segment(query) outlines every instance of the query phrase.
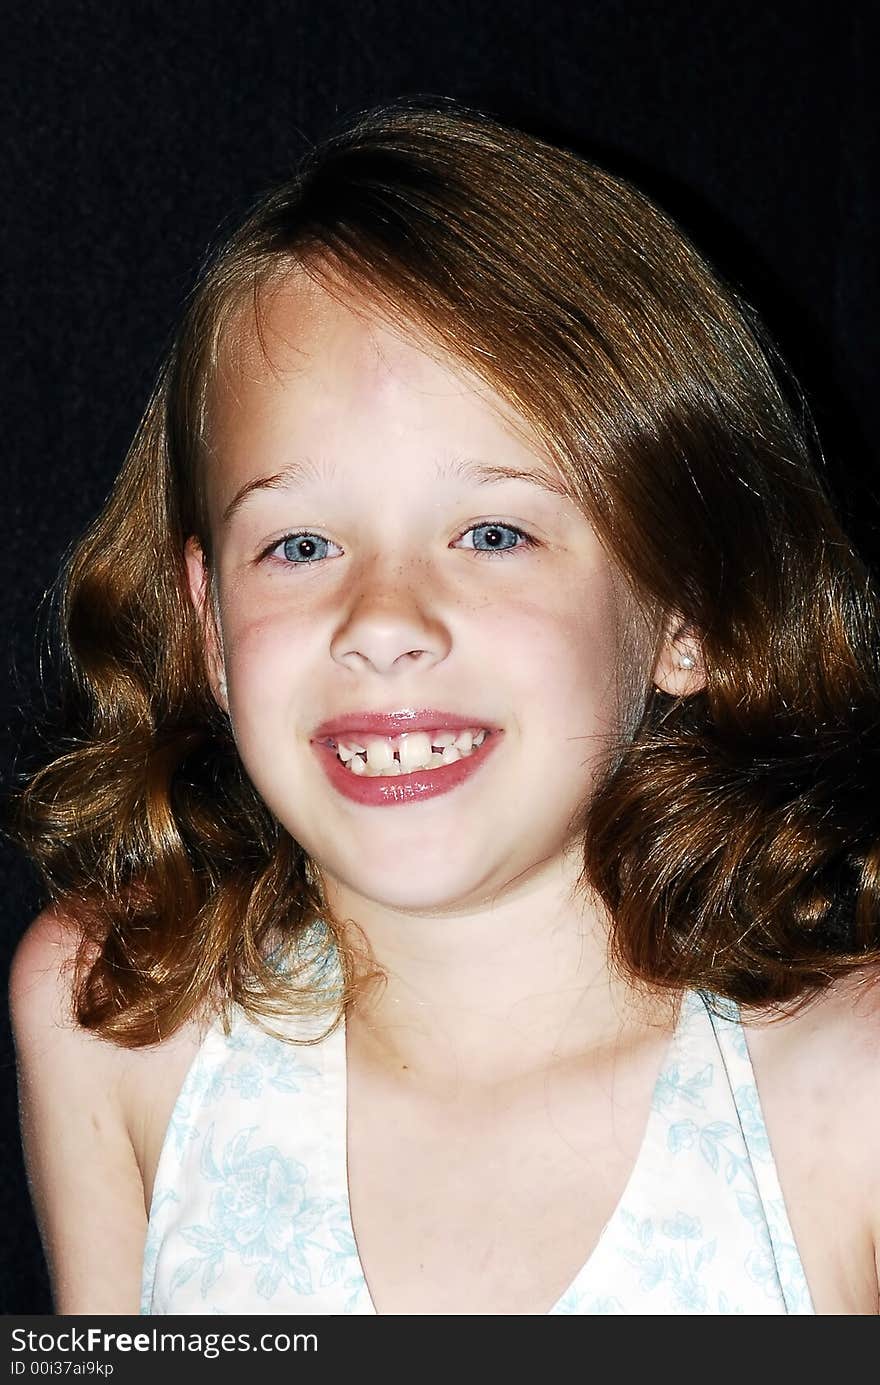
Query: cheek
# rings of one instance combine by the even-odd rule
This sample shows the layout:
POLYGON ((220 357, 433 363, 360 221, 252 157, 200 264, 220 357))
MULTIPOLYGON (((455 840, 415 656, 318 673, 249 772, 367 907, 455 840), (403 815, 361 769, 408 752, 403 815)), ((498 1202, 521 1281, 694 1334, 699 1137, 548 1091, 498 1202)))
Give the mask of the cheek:
MULTIPOLYGON (((544 707, 545 739, 553 742, 564 727, 568 734, 610 733, 614 729, 618 699, 616 675, 621 632, 620 616, 615 590, 607 583, 589 582, 580 598, 574 593, 565 601, 546 602, 518 605, 514 617, 518 632, 514 662, 518 687, 527 692, 530 704, 544 707)), ((499 629, 493 648, 505 648, 503 632, 499 629)))
POLYGON ((232 612, 225 625, 226 665, 234 727, 237 739, 251 730, 258 732, 261 724, 268 730, 275 714, 303 701, 304 684, 313 661, 314 650, 310 648, 309 641, 315 642, 314 624, 294 616, 289 608, 284 611, 238 619, 232 612))

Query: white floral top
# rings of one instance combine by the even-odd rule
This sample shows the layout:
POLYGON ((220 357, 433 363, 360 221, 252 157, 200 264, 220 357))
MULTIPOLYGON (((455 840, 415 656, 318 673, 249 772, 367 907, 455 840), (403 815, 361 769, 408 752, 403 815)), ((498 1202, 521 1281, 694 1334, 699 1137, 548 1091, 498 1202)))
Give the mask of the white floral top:
MULTIPOLYGON (((143 1259, 142 1314, 375 1314, 358 1254, 350 1216, 346 1170, 346 1074, 344 1026, 315 1046, 295 1046, 269 1038, 240 1011, 228 1039, 217 1023, 207 1034, 180 1091, 160 1156, 143 1259)), ((814 1310, 782 1197, 738 1012, 732 1003, 689 991, 656 1084, 642 1146, 623 1194, 584 1266, 550 1312, 554 1314, 812 1314, 814 1310)))

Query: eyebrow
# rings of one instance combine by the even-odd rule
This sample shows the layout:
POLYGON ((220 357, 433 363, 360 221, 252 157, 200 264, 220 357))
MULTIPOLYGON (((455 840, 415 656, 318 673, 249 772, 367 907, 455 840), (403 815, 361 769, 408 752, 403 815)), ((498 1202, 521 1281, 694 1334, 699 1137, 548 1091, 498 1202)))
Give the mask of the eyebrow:
MULTIPOLYGON (((493 465, 469 458, 461 458, 438 463, 436 474, 438 480, 469 480, 481 485, 513 480, 524 481, 555 495, 570 499, 570 494, 564 483, 540 471, 493 465)), ((263 490, 289 489, 306 480, 331 480, 334 473, 333 465, 321 465, 309 457, 289 463, 278 472, 268 476, 251 480, 241 487, 224 510, 221 523, 225 526, 253 493, 263 490)))

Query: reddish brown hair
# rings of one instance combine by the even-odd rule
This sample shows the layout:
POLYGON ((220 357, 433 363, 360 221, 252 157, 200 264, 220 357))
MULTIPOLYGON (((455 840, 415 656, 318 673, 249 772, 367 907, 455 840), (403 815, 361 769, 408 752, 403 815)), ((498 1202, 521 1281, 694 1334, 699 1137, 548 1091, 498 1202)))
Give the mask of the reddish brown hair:
MULTIPOLYGON (((749 1005, 810 997, 835 978, 879 959, 880 841, 873 774, 878 744, 878 601, 866 571, 838 524, 822 483, 820 458, 793 385, 784 382, 752 313, 713 273, 680 231, 634 187, 571 153, 455 105, 400 103, 368 113, 310 151, 293 180, 266 196, 203 273, 112 495, 62 573, 61 630, 70 683, 70 722, 63 750, 19 794, 19 834, 42 868, 51 898, 80 923, 91 950, 76 994, 79 1022, 124 1045, 150 1044, 200 1009, 236 1002, 265 1018, 329 1002, 310 971, 337 933, 307 855, 273 818, 246 779, 205 677, 201 632, 187 595, 183 543, 194 533, 211 563, 200 448, 209 383, 243 310, 295 266, 350 285, 396 322, 417 324, 515 407, 548 450, 656 628, 673 611, 700 638, 706 689, 681 700, 652 691, 637 708, 578 824, 584 838, 584 883, 597 889, 610 910, 612 958, 636 981, 709 990, 749 1005), (283 976, 270 961, 273 946, 316 938, 308 924, 324 919, 324 943, 283 976)), ((332 990, 331 1020, 349 994, 355 963, 342 947, 342 987, 332 990)))

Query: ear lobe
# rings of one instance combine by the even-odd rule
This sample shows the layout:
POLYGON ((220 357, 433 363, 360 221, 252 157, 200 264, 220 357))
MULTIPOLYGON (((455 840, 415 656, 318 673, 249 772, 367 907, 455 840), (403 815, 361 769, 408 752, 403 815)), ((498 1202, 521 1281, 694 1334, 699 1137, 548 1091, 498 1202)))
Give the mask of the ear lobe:
POLYGON ((190 597, 201 627, 206 671, 213 695, 222 710, 228 713, 227 687, 221 634, 218 629, 210 594, 209 570, 201 547, 194 535, 186 540, 185 559, 190 597))
POLYGON ((678 617, 669 621, 665 629, 653 670, 652 681, 657 688, 670 695, 678 697, 688 696, 703 689, 706 681, 704 664, 701 646, 695 631, 678 617))

